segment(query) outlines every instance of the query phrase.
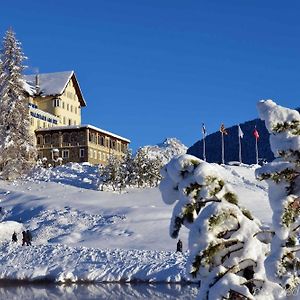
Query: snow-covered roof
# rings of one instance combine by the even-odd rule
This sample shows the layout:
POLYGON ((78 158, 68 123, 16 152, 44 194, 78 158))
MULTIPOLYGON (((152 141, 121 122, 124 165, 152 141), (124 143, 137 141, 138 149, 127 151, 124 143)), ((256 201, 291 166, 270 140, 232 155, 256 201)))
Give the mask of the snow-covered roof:
POLYGON ((56 126, 48 128, 41 128, 36 130, 36 132, 43 131, 51 131, 60 130, 75 129, 88 128, 105 134, 111 136, 129 143, 131 142, 130 140, 123 137, 115 134, 111 132, 101 129, 92 125, 86 124, 82 124, 84 125, 78 125, 60 126, 56 126))
POLYGON ((47 73, 42 74, 28 75, 24 75, 24 78, 27 84, 24 87, 27 92, 32 96, 36 96, 36 78, 38 75, 39 83, 39 95, 44 96, 54 96, 63 94, 64 90, 71 79, 73 79, 73 82, 78 95, 81 106, 86 106, 86 103, 84 99, 78 82, 75 75, 74 71, 67 71, 63 72, 47 73))

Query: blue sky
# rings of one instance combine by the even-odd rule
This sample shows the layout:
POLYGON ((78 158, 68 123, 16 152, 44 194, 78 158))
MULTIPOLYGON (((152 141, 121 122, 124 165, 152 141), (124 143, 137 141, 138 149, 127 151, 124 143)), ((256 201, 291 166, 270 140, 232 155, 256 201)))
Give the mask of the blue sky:
POLYGON ((222 0, 217 1, 141 0, 85 0, 70 0, 26 1, 2 1, 0 16, 0 36, 12 25, 28 59, 29 72, 38 67, 41 73, 71 70, 75 70, 88 105, 83 111, 83 121, 132 139, 131 147, 135 149, 146 144, 155 144, 167 137, 176 137, 189 146, 201 138, 201 123, 205 122, 208 133, 218 130, 222 121, 228 127, 257 117, 256 102, 262 99, 272 99, 281 105, 289 107, 300 106, 300 1, 222 0))

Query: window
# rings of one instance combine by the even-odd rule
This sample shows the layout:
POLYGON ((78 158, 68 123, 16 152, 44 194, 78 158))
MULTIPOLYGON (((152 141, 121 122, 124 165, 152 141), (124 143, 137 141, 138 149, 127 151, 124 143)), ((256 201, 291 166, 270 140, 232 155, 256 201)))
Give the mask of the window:
POLYGON ((62 152, 62 156, 64 159, 69 158, 69 150, 63 150, 62 152))
POLYGON ((98 136, 98 144, 102 146, 104 146, 104 137, 102 136, 98 136))
POLYGON ((53 99, 53 106, 55 107, 59 107, 60 105, 60 100, 58 99, 53 99))
POLYGON ((50 144, 51 142, 51 135, 47 134, 49 135, 45 135, 44 139, 44 143, 46 144, 50 144))
POLYGON ((62 101, 62 107, 64 110, 65 106, 65 102, 62 101))
POLYGON ((63 117, 63 122, 64 126, 66 123, 66 119, 67 118, 63 117))
POLYGON ((90 149, 90 158, 93 158, 93 151, 94 150, 90 149))
POLYGON ((67 109, 69 112, 69 104, 67 102, 67 109))
POLYGON ((72 125, 72 122, 70 118, 68 121, 69 126, 72 125))
POLYGON ((37 128, 40 128, 40 120, 37 120, 37 128))
POLYGON ((37 144, 40 145, 41 145, 42 141, 42 137, 41 136, 37 136, 37 144))
POLYGON ((64 133, 63 136, 63 143, 70 143, 70 135, 68 133, 64 133))
POLYGON ((101 160, 101 152, 99 150, 98 155, 98 159, 101 160))
POLYGON ((70 111, 73 112, 73 105, 70 106, 70 111))
POLYGON ((95 133, 90 133, 89 131, 89 142, 97 144, 96 137, 95 133))
POLYGON ((59 134, 58 133, 54 133, 52 136, 52 144, 56 144, 55 145, 59 144, 59 134))
POLYGON ((75 114, 77 114, 77 107, 75 107, 75 114))
POLYGON ((79 154, 80 157, 83 158, 85 154, 85 149, 83 148, 81 148, 79 154))

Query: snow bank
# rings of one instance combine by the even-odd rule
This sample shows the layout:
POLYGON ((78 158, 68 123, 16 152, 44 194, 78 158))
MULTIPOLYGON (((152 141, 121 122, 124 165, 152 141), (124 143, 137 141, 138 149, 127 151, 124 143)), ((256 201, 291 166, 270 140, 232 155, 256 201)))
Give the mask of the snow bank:
POLYGON ((36 182, 41 181, 49 182, 47 181, 70 185, 82 188, 91 189, 97 190, 99 186, 99 179, 98 172, 99 174, 98 166, 94 166, 87 163, 67 163, 67 164, 53 168, 53 167, 48 168, 38 167, 33 170, 25 180, 36 182))
POLYGON ((17 234, 21 234, 22 231, 26 229, 25 228, 23 225, 23 224, 13 221, 3 221, 5 222, 0 222, 0 241, 7 241, 12 239, 12 235, 15 231, 16 233, 17 234))
POLYGON ((97 249, 81 247, 75 248, 62 245, 26 246, 22 247, 20 244, 2 243, 0 246, 0 251, 2 255, 0 259, 0 279, 13 279, 30 281, 41 280, 48 280, 56 282, 77 282, 81 281, 90 282, 163 282, 173 283, 185 281, 184 269, 186 261, 186 257, 180 253, 161 251, 121 250, 97 249))

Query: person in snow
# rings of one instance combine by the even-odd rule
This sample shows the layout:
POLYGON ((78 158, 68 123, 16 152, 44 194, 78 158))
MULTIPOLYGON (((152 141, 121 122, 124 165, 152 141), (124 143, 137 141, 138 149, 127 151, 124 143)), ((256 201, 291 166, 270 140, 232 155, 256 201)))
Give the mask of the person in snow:
POLYGON ((24 246, 27 242, 27 236, 25 231, 22 231, 22 246, 24 246))
POLYGON ((180 252, 182 253, 182 248, 183 244, 182 246, 182 241, 179 239, 177 243, 177 250, 175 251, 180 252))
POLYGON ((13 242, 17 242, 18 240, 16 232, 14 232, 12 236, 12 240, 13 242))
POLYGON ((30 231, 28 230, 27 229, 26 234, 27 240, 26 241, 27 245, 31 245, 32 239, 32 235, 30 231))

